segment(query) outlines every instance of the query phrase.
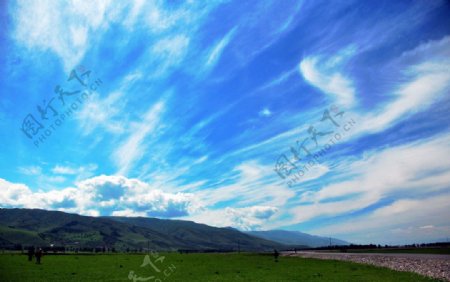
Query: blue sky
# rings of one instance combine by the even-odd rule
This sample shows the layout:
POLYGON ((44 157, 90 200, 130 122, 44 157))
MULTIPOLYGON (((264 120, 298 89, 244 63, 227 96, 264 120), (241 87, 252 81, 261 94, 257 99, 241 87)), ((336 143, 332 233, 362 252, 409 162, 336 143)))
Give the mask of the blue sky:
POLYGON ((106 1, 1 1, 0 112, 0 206, 6 207, 44 208, 97 216, 104 215, 146 216, 192 220, 216 226, 231 226, 244 230, 286 229, 342 238, 357 243, 413 243, 443 239, 450 235, 450 133, 449 129, 450 83, 450 4, 446 1, 208 1, 106 1))

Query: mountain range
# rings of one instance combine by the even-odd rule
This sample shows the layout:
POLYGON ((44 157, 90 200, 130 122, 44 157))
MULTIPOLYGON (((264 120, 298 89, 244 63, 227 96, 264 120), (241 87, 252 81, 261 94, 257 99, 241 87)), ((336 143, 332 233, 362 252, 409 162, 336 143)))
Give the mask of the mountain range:
POLYGON ((270 230, 268 231, 251 231, 246 233, 253 236, 269 240, 287 245, 304 245, 315 248, 316 247, 345 245, 349 245, 350 243, 345 241, 334 238, 323 237, 312 235, 305 233, 297 231, 275 230, 270 230))
POLYGON ((219 228, 197 223, 191 221, 136 217, 98 217, 84 216, 57 211, 51 211, 36 209, 9 209, 1 208, 0 213, 0 248, 11 248, 21 246, 58 246, 79 249, 106 248, 120 251, 131 250, 141 250, 147 248, 158 250, 195 250, 206 251, 210 250, 247 251, 267 251, 275 249, 285 249, 294 247, 301 248, 312 246, 319 246, 328 239, 299 232, 285 231, 241 232, 233 228, 219 228))

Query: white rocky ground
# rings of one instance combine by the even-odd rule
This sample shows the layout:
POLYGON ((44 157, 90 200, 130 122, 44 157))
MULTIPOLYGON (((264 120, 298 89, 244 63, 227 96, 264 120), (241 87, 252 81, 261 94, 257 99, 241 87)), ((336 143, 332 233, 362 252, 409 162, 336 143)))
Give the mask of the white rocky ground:
POLYGON ((352 262, 369 264, 388 268, 400 271, 404 271, 415 272, 426 276, 450 281, 450 255, 437 255, 415 254, 371 254, 367 253, 361 254, 351 253, 332 253, 310 252, 299 252, 295 253, 291 252, 286 252, 281 255, 288 256, 298 256, 308 258, 326 259, 352 261, 352 262))

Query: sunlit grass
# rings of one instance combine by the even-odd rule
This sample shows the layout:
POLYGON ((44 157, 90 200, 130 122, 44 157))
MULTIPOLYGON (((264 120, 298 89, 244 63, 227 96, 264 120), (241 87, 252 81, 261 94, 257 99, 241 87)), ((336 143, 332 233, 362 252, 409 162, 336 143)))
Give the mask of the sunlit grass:
POLYGON ((156 261, 151 255, 150 257, 159 273, 149 265, 140 268, 145 255, 129 255, 125 254, 105 255, 52 255, 44 256, 41 265, 37 265, 33 262, 28 262, 26 255, 10 254, 0 255, 0 275, 1 281, 132 281, 133 276, 129 276, 131 270, 136 277, 144 278, 155 277, 147 281, 197 281, 396 281, 439 281, 420 276, 412 273, 394 271, 389 269, 347 262, 324 260, 306 259, 295 257, 280 257, 278 262, 274 261, 273 257, 269 255, 247 254, 185 254, 172 253, 159 255, 164 257, 164 261, 156 261))

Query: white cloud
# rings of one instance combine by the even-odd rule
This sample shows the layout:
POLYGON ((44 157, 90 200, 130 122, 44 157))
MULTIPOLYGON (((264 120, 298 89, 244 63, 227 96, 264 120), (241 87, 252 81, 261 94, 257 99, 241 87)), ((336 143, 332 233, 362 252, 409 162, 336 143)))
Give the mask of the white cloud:
POLYGON ((0 195, 0 205, 3 207, 18 207, 41 208, 45 209, 54 204, 60 203, 67 199, 68 200, 74 198, 76 193, 76 189, 68 188, 62 191, 36 192, 32 192, 25 184, 20 184, 12 183, 0 178, 0 189, 3 191, 0 195))
POLYGON ((206 64, 207 67, 211 67, 215 65, 218 61, 219 60, 222 53, 233 37, 238 27, 234 27, 213 47, 209 54, 206 64))
POLYGON ((0 178, 0 185, 2 193, 0 193, 0 202, 2 206, 21 206, 23 200, 30 197, 31 193, 31 192, 26 185, 22 184, 18 184, 12 183, 0 178))
MULTIPOLYGON (((424 43, 413 49, 404 53, 390 63, 391 67, 389 71, 397 69, 395 73, 389 72, 391 76, 400 77, 399 82, 395 84, 386 103, 376 107, 371 111, 366 111, 359 113, 357 109, 353 112, 360 125, 352 133, 353 137, 368 133, 379 132, 408 117, 413 114, 424 110, 444 96, 450 89, 450 73, 448 69, 449 63, 450 35, 441 39, 424 43)), ((339 68, 354 55, 355 51, 351 48, 347 48, 333 56, 326 58, 321 55, 310 56, 302 60, 299 66, 300 72, 307 82, 321 90, 325 93, 332 96, 337 103, 349 109, 353 106, 356 99, 354 84, 350 79, 339 72, 339 68)))
POLYGON ((235 227, 241 230, 252 230, 261 228, 261 227, 265 220, 267 220, 275 214, 278 210, 277 208, 268 206, 251 206, 253 207, 241 208, 226 208, 225 212, 227 216, 232 223, 231 227, 235 227))
POLYGON ((111 1, 83 1, 57 2, 44 0, 42 1, 20 1, 16 13, 17 15, 15 23, 15 39, 29 48, 39 48, 43 50, 49 49, 57 54, 61 60, 67 72, 81 61, 89 45, 90 34, 108 26, 109 19, 108 15, 111 1))
POLYGON ((109 133, 116 134, 114 135, 122 134, 126 129, 128 125, 128 113, 125 109, 127 105, 128 100, 125 94, 128 92, 131 87, 143 77, 142 73, 139 71, 134 71, 126 75, 121 81, 118 88, 107 95, 103 98, 98 93, 94 92, 91 96, 89 100, 84 103, 81 110, 76 112, 75 116, 83 135, 88 135, 93 133, 97 133, 99 129, 102 129, 109 133))
POLYGON ((219 202, 234 200, 235 204, 249 206, 264 204, 272 206, 281 206, 286 203, 288 199, 295 195, 295 192, 286 187, 286 185, 277 179, 275 174, 271 165, 262 165, 255 161, 249 161, 241 163, 233 169, 235 176, 232 177, 233 183, 212 188, 213 189, 203 189, 196 194, 206 205, 211 206, 219 202))
MULTIPOLYGON (((130 3, 132 4, 131 10, 126 19, 124 23, 128 28, 131 28, 135 23, 137 19, 141 14, 141 13, 145 12, 143 8, 146 1, 144 0, 136 0, 130 3)), ((157 2, 153 2, 151 3, 155 3, 157 2)))
POLYGON ((260 117, 261 116, 266 117, 270 117, 272 114, 273 113, 269 110, 271 109, 265 108, 263 109, 259 112, 260 117))
POLYGON ((138 13, 134 11, 141 8, 140 12, 143 18, 143 21, 150 32, 157 34, 164 33, 168 31, 190 27, 193 25, 208 12, 210 8, 216 4, 212 1, 206 3, 202 3, 197 6, 197 3, 189 2, 181 5, 177 8, 170 7, 166 9, 164 6, 165 2, 153 1, 147 1, 144 5, 137 3, 136 7, 133 7, 132 15, 138 13))
POLYGON ((353 55, 354 51, 352 48, 347 48, 342 51, 333 57, 325 59, 321 56, 308 57, 302 60, 299 66, 300 72, 306 81, 332 97, 339 105, 349 108, 353 106, 355 102, 355 90, 352 81, 341 73, 339 72, 341 65, 353 55))
POLYGON ((203 210, 200 212, 189 217, 188 219, 201 223, 207 224, 219 227, 233 227, 242 230, 257 230, 263 228, 278 211, 277 207, 267 206, 248 206, 250 207, 238 208, 234 208, 228 207, 224 209, 216 210, 203 210))
POLYGON ((69 167, 56 165, 52 170, 53 173, 58 174, 75 174, 77 173, 77 169, 69 167))
POLYGON ((102 175, 76 183, 76 188, 67 188, 60 190, 53 190, 45 192, 34 192, 24 184, 15 184, 0 178, 0 188, 3 192, 0 196, 0 202, 2 207, 13 207, 54 209, 89 215, 139 215, 173 217, 185 216, 201 209, 202 205, 195 198, 192 194, 184 193, 166 193, 161 190, 152 188, 149 184, 135 179, 129 179, 122 176, 108 176, 102 175))
POLYGON ((123 109, 126 103, 123 97, 123 92, 113 92, 101 100, 100 95, 94 94, 92 95, 90 100, 85 103, 80 111, 76 115, 79 125, 82 130, 83 135, 88 135, 95 131, 96 129, 101 128, 111 133, 118 134, 122 133, 125 129, 125 125, 123 121, 116 118, 123 109))
MULTIPOLYGON (((364 159, 352 162, 348 166, 339 168, 342 175, 349 175, 351 179, 344 181, 327 185, 315 191, 304 192, 298 202, 300 204, 290 210, 293 216, 291 223, 297 223, 323 216, 332 217, 361 210, 375 204, 384 199, 396 199, 396 203, 388 207, 377 210, 372 215, 361 217, 361 222, 368 222, 362 226, 373 225, 381 230, 386 223, 380 220, 376 222, 372 219, 379 217, 389 222, 394 221, 394 219, 388 221, 389 217, 395 217, 395 212, 404 213, 413 209, 420 201, 413 199, 420 198, 426 198, 431 194, 450 192, 450 161, 447 157, 450 153, 450 135, 444 135, 428 140, 389 148, 379 151, 367 152, 364 159)), ((421 208, 424 216, 433 217, 441 224, 446 221, 442 219, 444 213, 421 208)), ((319 231, 323 234, 329 232, 345 232, 345 228, 337 224, 329 227, 314 229, 315 233, 319 231)), ((413 222, 414 217, 411 216, 409 224, 424 225, 425 221, 413 222)), ((353 219, 345 226, 352 225, 359 226, 353 219)), ((446 207, 440 206, 441 211, 446 207)), ((440 197, 433 197, 434 201, 440 197)), ((346 234, 351 234, 349 230, 346 234)))
POLYGON ((354 242, 369 243, 367 242, 379 243, 402 244, 423 242, 425 240, 432 240, 441 239, 450 234, 450 221, 446 215, 450 212, 450 194, 427 197, 419 199, 400 199, 388 205, 377 209, 364 216, 357 216, 348 221, 321 227, 314 229, 314 233, 340 235, 354 242))
POLYGON ((131 217, 146 217, 146 216, 145 212, 137 212, 131 209, 124 209, 126 210, 113 211, 111 215, 114 216, 131 217))
POLYGON ((147 112, 143 116, 141 122, 135 125, 131 134, 117 149, 113 154, 113 158, 119 169, 118 174, 126 174, 133 166, 135 161, 138 161, 145 153, 146 144, 144 146, 144 141, 146 137, 154 131, 157 126, 160 119, 160 116, 164 108, 164 102, 159 102, 150 107, 147 112))
POLYGON ((256 89, 252 94, 255 93, 268 89, 273 87, 278 86, 287 81, 292 75, 297 73, 297 69, 295 68, 291 69, 282 73, 273 79, 264 84, 256 89))
POLYGON ((45 176, 45 178, 44 178, 47 182, 56 183, 62 183, 66 181, 66 178, 62 176, 45 176))
POLYGON ((55 2, 47 0, 41 1, 32 0, 28 1, 20 1, 14 14, 16 14, 14 38, 20 43, 31 49, 37 48, 43 51, 50 50, 60 58, 67 72, 83 60, 84 56, 91 46, 95 46, 102 37, 102 33, 106 32, 112 23, 122 25, 130 30, 140 31, 151 35, 156 41, 155 45, 148 57, 151 60, 161 55, 162 51, 167 51, 164 58, 150 62, 157 69, 156 75, 162 75, 169 68, 180 62, 187 50, 189 41, 188 34, 193 34, 203 19, 218 3, 214 2, 204 4, 188 3, 180 5, 175 9, 171 7, 166 8, 164 2, 154 1, 149 2, 143 1, 134 1, 129 3, 106 0, 80 1, 71 1, 67 3, 55 2))
POLYGON ((42 168, 38 166, 28 166, 24 167, 19 167, 19 172, 26 175, 40 175, 42 172, 42 168))
POLYGON ((87 164, 89 165, 81 166, 76 166, 78 167, 71 166, 57 165, 51 169, 53 174, 66 175, 76 175, 80 177, 78 178, 86 178, 90 176, 92 176, 93 172, 99 167, 95 164, 87 164))
POLYGON ((100 205, 104 203, 108 206, 114 206, 114 211, 131 209, 137 212, 145 212, 148 214, 168 216, 179 216, 186 215, 202 207, 194 198, 192 194, 184 193, 166 193, 161 190, 152 188, 149 184, 136 179, 129 179, 122 176, 105 176, 103 175, 80 182, 77 185, 86 196, 89 206, 100 205))
POLYGON ((380 131, 403 119, 413 114, 424 110, 444 96, 450 89, 450 71, 447 70, 450 63, 449 51, 450 47, 450 37, 444 37, 443 39, 422 44, 416 48, 403 54, 398 59, 396 63, 405 68, 404 72, 406 76, 410 77, 406 83, 400 84, 393 94, 393 100, 382 107, 362 117, 362 126, 358 127, 358 130, 366 132, 375 132, 380 131))
POLYGON ((316 164, 313 166, 307 166, 307 170, 301 167, 300 168, 303 172, 304 170, 304 175, 302 176, 301 177, 299 173, 293 175, 288 178, 288 185, 297 185, 297 184, 309 181, 320 178, 326 174, 330 171, 329 167, 323 164, 316 164))
POLYGON ((171 35, 158 40, 151 48, 149 57, 152 61, 151 64, 154 71, 152 75, 155 77, 160 77, 165 75, 171 70, 176 67, 180 65, 185 57, 188 51, 190 40, 188 36, 184 34, 174 34, 176 35, 171 35))

